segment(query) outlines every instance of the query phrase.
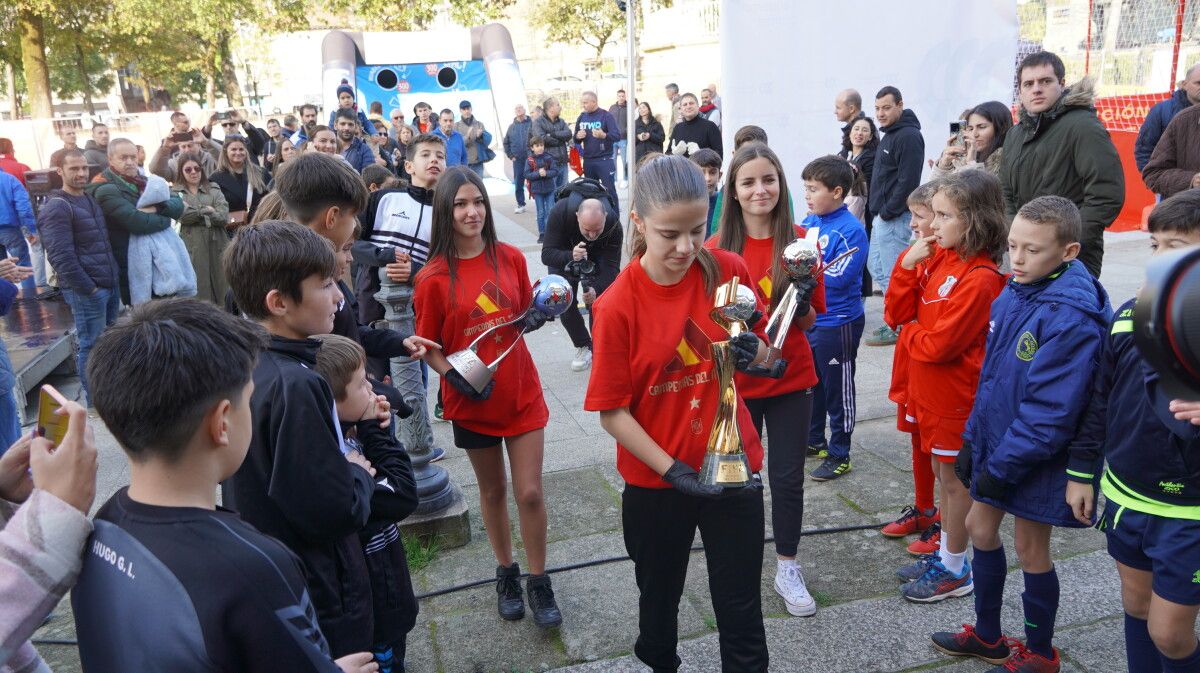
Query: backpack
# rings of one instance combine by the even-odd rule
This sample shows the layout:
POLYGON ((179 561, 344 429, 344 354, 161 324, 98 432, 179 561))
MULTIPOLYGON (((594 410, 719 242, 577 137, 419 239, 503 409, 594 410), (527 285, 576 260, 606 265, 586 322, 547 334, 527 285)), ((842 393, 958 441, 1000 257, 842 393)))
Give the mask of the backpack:
POLYGON ((575 211, 581 201, 591 198, 597 199, 605 204, 610 213, 619 214, 617 202, 607 191, 599 181, 592 178, 580 177, 562 186, 555 196, 556 201, 569 198, 573 199, 571 211, 575 211))

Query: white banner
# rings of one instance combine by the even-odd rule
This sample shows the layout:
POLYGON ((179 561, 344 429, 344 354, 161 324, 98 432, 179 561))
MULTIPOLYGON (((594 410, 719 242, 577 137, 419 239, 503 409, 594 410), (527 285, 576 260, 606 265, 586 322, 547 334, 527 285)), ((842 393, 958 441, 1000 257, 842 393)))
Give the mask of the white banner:
POLYGON ((741 125, 756 124, 767 130, 770 145, 783 160, 793 191, 802 194, 799 174, 811 159, 840 150, 840 124, 834 116, 834 100, 839 91, 850 87, 861 92, 865 114, 874 118, 874 94, 885 85, 894 85, 902 92, 905 107, 914 111, 921 123, 928 158, 938 158, 949 135, 949 125, 965 109, 989 100, 1012 103, 1017 37, 1016 1, 1012 0, 925 0, 899 3, 874 0, 842 0, 833 4, 808 0, 723 0, 721 9, 722 111, 726 165, 732 155, 733 135, 741 125))

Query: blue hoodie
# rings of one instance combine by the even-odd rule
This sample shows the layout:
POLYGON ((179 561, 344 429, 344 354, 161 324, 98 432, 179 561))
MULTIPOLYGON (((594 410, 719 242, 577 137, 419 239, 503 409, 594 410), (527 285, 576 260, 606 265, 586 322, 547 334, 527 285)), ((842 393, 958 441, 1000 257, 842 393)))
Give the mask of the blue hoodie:
POLYGON ((1161 389, 1158 375, 1141 355, 1135 342, 1133 319, 1135 300, 1128 300, 1118 311, 1105 337, 1101 361, 1090 403, 1075 442, 1071 446, 1065 478, 1082 483, 1094 483, 1106 460, 1108 464, 1099 481, 1105 496, 1124 507, 1162 517, 1200 520, 1200 427, 1175 419, 1169 408, 1170 396, 1161 389))
POLYGON ((622 139, 616 120, 610 112, 598 107, 594 112, 582 112, 574 125, 574 133, 578 134, 580 130, 588 130, 588 135, 581 141, 575 140, 576 145, 580 147, 580 155, 582 159, 596 159, 611 158, 613 154, 613 145, 622 139), (603 131, 607 136, 602 139, 593 137, 590 132, 597 129, 603 131))
POLYGON ((449 136, 443 133, 440 128, 434 130, 433 134, 443 138, 446 142, 446 163, 448 168, 460 165, 467 165, 467 153, 465 145, 465 140, 459 132, 452 130, 449 136))
POLYGON ((367 166, 374 165, 376 156, 368 144, 358 137, 354 137, 351 141, 349 145, 340 153, 356 171, 360 173, 367 166))
POLYGON ((1151 108, 1139 130, 1134 147, 1135 163, 1138 171, 1142 171, 1151 158, 1153 151, 1171 120, 1181 111, 1191 106, 1185 90, 1179 88, 1168 98, 1156 104, 1151 108))
POLYGON ((1077 259, 1039 282, 1023 285, 1010 280, 992 305, 986 351, 975 400, 963 437, 972 443, 973 473, 972 498, 1023 518, 1058 526, 1081 527, 1065 501, 1068 448, 1084 415, 1100 363, 1100 353, 1111 312, 1106 292, 1077 259), (1003 502, 977 496, 974 486, 983 470, 1007 488, 1003 502))
POLYGON ((19 180, 6 172, 0 170, 0 226, 15 228, 19 227, 27 236, 36 232, 36 226, 31 204, 26 188, 21 184, 19 180))
POLYGON ((824 274, 826 311, 817 315, 815 325, 819 327, 836 327, 853 321, 864 315, 862 296, 862 274, 868 255, 868 240, 864 226, 843 204, 838 209, 823 215, 809 214, 801 224, 808 231, 817 230, 822 259, 829 262, 857 246, 858 251, 828 268, 824 274))

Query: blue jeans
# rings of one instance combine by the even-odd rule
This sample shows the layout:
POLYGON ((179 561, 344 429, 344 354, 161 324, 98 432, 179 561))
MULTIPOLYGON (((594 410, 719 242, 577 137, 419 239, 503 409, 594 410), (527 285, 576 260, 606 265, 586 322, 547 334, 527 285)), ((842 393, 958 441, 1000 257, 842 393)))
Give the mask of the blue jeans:
POLYGON ((533 194, 536 206, 536 218, 539 235, 544 235, 549 212, 553 206, 555 201, 553 194, 533 194))
POLYGON ((557 168, 557 173, 555 181, 554 190, 551 200, 551 206, 555 202, 554 195, 568 182, 569 165, 565 162, 557 168))
POLYGON ((629 171, 629 167, 627 163, 627 154, 628 140, 621 140, 614 143, 613 150, 613 157, 617 164, 617 174, 620 179, 624 180, 628 180, 629 171))
POLYGON ((40 235, 36 242, 30 245, 31 257, 31 261, 33 268, 33 277, 37 287, 46 287, 48 284, 46 258, 42 244, 41 245, 40 235))
POLYGON ((484 177, 484 172, 483 163, 477 163, 473 164, 469 164, 468 168, 478 175, 480 178, 484 177))
MULTIPOLYGON (((31 267, 31 255, 27 240, 19 227, 7 226, 0 226, 0 244, 5 250, 7 256, 18 258, 18 266, 31 267)), ((21 288, 31 293, 36 291, 35 278, 31 276, 22 281, 21 288)))
POLYGON ((867 265, 871 275, 886 294, 891 272, 897 261, 909 246, 913 234, 910 228, 911 214, 907 211, 893 220, 885 220, 878 216, 874 216, 869 247, 867 265))
POLYGON ((15 376, 8 352, 2 340, 0 340, 0 456, 19 438, 21 431, 17 410, 17 398, 15 394, 15 376))
POLYGON ((86 372, 87 358, 96 340, 102 331, 117 319, 120 307, 120 296, 116 289, 98 287, 92 295, 81 295, 68 288, 63 288, 63 294, 72 311, 75 322, 79 344, 77 358, 77 364, 81 383, 90 400, 86 372))
POLYGON ((526 205, 525 192, 525 172, 527 164, 526 157, 522 155, 513 159, 513 177, 516 202, 519 207, 523 207, 526 205))

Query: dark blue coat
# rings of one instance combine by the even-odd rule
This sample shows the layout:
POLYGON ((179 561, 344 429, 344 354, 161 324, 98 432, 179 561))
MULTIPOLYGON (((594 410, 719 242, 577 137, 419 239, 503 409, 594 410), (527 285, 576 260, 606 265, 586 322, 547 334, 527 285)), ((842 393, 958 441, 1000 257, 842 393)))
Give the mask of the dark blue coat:
POLYGON ((1142 171, 1150 159, 1154 149, 1168 125, 1174 116, 1191 105, 1183 88, 1175 91, 1171 97, 1156 104, 1149 111, 1138 133, 1134 148, 1135 162, 1138 170, 1142 171))
POLYGON ((1080 527, 1065 502, 1067 451, 1086 409, 1111 311, 1104 287, 1077 260, 1039 283, 1024 285, 1010 281, 992 305, 986 352, 974 405, 963 436, 973 444, 974 485, 983 470, 1008 488, 1003 502, 977 496, 973 485, 971 495, 977 500, 1023 518, 1059 526, 1080 527))
POLYGON ((111 289, 118 287, 119 270, 110 241, 103 210, 97 201, 89 195, 73 196, 61 190, 55 190, 38 212, 38 225, 47 259, 56 271, 60 285, 80 295, 90 295, 97 287, 111 289))
POLYGON ((920 132, 921 124, 911 109, 905 109, 898 120, 890 126, 879 128, 884 135, 877 148, 869 188, 869 209, 871 213, 889 221, 898 218, 907 211, 907 197, 920 183, 925 161, 923 137, 920 132))

